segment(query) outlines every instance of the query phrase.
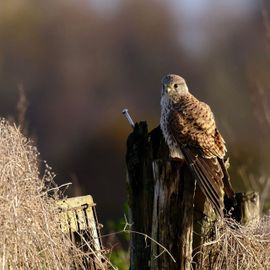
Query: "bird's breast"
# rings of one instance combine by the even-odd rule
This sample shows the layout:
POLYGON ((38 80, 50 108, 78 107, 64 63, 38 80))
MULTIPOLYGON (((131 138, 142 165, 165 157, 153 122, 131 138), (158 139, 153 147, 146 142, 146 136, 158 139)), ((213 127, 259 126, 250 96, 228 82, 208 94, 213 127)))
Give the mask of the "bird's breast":
POLYGON ((160 127, 162 131, 165 141, 166 142, 168 146, 170 151, 170 155, 172 158, 176 158, 183 159, 183 156, 178 143, 177 142, 174 138, 169 127, 169 116, 171 111, 173 107, 173 105, 169 99, 164 98, 162 99, 161 100, 161 110, 160 127))

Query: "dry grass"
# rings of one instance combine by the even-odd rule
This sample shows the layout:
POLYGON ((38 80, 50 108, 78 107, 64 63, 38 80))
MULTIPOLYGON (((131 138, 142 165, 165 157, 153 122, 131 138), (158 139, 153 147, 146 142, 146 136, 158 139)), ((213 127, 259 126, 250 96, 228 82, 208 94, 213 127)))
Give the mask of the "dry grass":
POLYGON ((266 216, 256 224, 252 224, 245 226, 241 226, 234 221, 229 219, 219 228, 217 228, 218 233, 215 240, 204 244, 203 247, 202 261, 200 267, 195 269, 214 269, 221 270, 219 269, 238 270, 251 270, 270 269, 270 216, 266 216))
POLYGON ((77 267, 80 269, 84 269, 81 263, 82 253, 61 230, 59 225, 58 214, 59 211, 55 203, 58 198, 56 193, 58 188, 53 187, 53 192, 50 192, 53 182, 54 175, 50 172, 48 166, 43 177, 39 174, 38 159, 39 154, 36 149, 20 132, 16 127, 9 124, 1 118, 0 123, 0 244, 0 269, 73 269, 77 267), (47 195, 49 192, 54 194, 47 195))

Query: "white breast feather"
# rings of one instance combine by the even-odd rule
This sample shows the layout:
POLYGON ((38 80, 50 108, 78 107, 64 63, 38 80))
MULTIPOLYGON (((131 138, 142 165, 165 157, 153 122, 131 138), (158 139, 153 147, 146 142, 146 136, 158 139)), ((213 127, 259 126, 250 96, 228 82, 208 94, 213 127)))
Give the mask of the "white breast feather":
POLYGON ((173 105, 171 100, 169 99, 164 95, 163 95, 161 99, 161 112, 160 125, 163 135, 168 146, 170 151, 170 156, 171 158, 175 158, 184 159, 183 155, 178 144, 172 135, 168 127, 168 119, 171 108, 173 105))

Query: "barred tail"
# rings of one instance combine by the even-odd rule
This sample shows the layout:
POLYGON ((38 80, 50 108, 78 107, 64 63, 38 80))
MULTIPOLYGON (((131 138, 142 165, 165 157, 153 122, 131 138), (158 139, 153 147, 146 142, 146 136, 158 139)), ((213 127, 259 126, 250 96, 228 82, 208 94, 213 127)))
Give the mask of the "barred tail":
POLYGON ((224 188, 223 179, 224 175, 223 170, 217 158, 212 158, 206 159, 208 158, 201 157, 192 152, 191 148, 185 147, 180 147, 193 175, 197 181, 199 186, 206 197, 211 203, 216 213, 221 217, 223 217, 224 201, 224 188))

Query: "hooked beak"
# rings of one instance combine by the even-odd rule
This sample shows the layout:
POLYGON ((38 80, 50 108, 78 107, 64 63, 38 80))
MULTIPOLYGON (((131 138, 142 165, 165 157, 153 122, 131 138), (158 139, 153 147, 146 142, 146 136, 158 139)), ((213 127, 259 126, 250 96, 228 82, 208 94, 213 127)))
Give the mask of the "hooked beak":
POLYGON ((170 93, 172 89, 170 85, 168 84, 164 84, 162 85, 163 93, 169 94, 170 93))

